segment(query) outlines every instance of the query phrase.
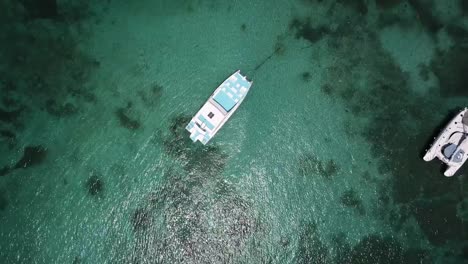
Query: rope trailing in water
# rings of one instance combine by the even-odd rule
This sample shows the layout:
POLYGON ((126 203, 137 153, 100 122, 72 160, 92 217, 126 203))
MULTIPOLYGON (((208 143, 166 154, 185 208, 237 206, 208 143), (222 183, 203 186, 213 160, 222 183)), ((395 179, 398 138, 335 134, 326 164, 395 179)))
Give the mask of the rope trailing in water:
MULTIPOLYGON (((252 77, 253 79, 253 77, 257 71, 277 53, 284 47, 280 45, 281 46, 277 46, 271 54, 270 54, 258 64, 257 64, 253 70, 252 77)), ((285 39, 291 36, 292 33, 290 31, 288 34, 287 32, 284 36, 285 39)))
POLYGON ((261 63, 257 64, 258 65, 254 68, 252 76, 253 77, 257 71, 258 70, 268 61, 281 49, 281 47, 277 47, 271 54, 264 59, 261 63))

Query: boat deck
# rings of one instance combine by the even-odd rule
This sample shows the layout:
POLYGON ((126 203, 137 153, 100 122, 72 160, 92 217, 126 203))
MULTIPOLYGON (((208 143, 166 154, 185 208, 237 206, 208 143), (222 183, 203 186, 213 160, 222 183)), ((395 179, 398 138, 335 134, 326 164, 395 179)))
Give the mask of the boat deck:
POLYGON ((186 128, 190 133, 190 137, 194 142, 199 141, 206 145, 210 139, 211 139, 230 117, 244 99, 252 84, 249 80, 238 71, 237 71, 224 81, 195 115, 189 123, 186 128))

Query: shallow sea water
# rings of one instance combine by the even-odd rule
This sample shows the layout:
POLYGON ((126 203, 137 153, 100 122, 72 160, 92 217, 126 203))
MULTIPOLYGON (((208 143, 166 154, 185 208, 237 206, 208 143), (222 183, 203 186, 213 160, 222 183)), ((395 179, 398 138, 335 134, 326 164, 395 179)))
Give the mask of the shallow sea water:
POLYGON ((2 0, 0 38, 0 263, 468 263, 468 208, 466 168, 450 179, 443 176, 440 162, 423 163, 422 153, 443 124, 457 111, 466 105, 468 97, 468 4, 463 1, 410 0, 406 1, 361 0, 351 1, 304 0, 284 1, 135 1, 20 1, 2 0), (245 102, 207 147, 191 142, 184 126, 218 85, 238 68, 254 82, 245 102))

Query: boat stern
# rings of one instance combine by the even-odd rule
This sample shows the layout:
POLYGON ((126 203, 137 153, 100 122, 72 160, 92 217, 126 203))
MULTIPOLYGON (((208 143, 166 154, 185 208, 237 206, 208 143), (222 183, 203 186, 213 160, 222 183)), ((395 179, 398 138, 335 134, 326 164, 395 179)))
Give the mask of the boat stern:
POLYGON ((428 150, 424 156, 423 159, 424 161, 428 162, 434 159, 434 157, 433 153, 428 150))
POLYGON ((449 167, 445 170, 444 175, 444 176, 448 177, 452 177, 456 172, 459 169, 454 167, 449 167))
POLYGON ((199 141, 204 145, 206 145, 211 138, 210 134, 205 131, 197 124, 196 124, 194 120, 191 120, 187 126, 186 125, 186 130, 190 132, 190 139, 194 142, 199 141))

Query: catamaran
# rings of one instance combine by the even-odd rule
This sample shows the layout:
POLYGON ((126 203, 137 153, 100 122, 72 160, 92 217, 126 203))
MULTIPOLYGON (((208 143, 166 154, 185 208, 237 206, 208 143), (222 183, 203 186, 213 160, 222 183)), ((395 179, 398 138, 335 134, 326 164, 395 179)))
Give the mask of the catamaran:
POLYGON ((449 177, 453 176, 456 172, 464 163, 468 157, 468 119, 467 108, 465 108, 454 117, 435 140, 423 158, 426 161, 431 161, 436 157, 446 164, 448 166, 444 173, 445 176, 449 177))
POLYGON ((186 128, 190 133, 190 137, 193 142, 199 141, 203 144, 206 145, 233 114, 242 102, 247 94, 253 82, 248 80, 246 76, 241 74, 239 69, 223 82, 214 92, 207 101, 195 115, 186 127, 186 128))

